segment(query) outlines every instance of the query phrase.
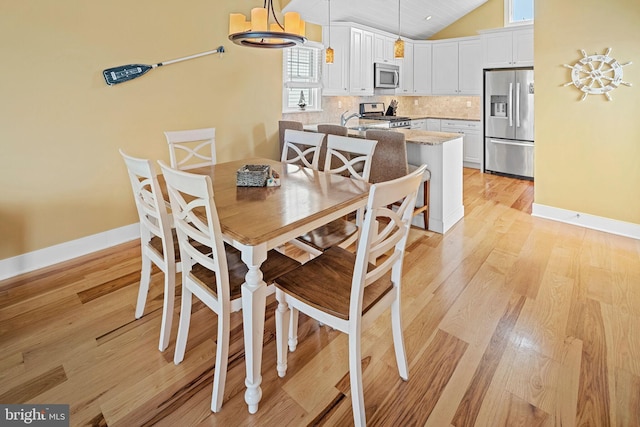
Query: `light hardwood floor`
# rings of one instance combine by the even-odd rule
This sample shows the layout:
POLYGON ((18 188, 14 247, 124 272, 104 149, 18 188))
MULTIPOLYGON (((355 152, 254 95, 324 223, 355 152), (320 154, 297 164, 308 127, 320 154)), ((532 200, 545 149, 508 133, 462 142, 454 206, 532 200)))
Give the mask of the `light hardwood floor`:
MULTIPOLYGON (((367 419, 371 426, 640 426, 640 241, 531 217, 532 183, 465 170, 464 184, 465 218, 444 236, 413 228, 404 267, 402 299, 405 340, 409 363, 409 382, 403 382, 397 374, 388 316, 383 316, 363 334, 363 373, 367 419)), ((157 350, 162 302, 162 276, 156 269, 143 319, 133 319, 140 265, 139 246, 133 242, 0 283, 0 403, 70 403, 71 425, 170 426, 209 425, 232 426, 347 426, 352 424, 346 338, 301 316, 298 349, 289 355, 288 376, 279 379, 275 369, 274 304, 270 296, 264 336, 262 399, 258 413, 249 416, 244 400, 244 367, 241 314, 233 314, 229 370, 222 412, 210 413, 216 318, 208 309, 196 302, 185 361, 177 367, 172 362, 179 306, 177 302, 171 345, 163 354, 157 350)))

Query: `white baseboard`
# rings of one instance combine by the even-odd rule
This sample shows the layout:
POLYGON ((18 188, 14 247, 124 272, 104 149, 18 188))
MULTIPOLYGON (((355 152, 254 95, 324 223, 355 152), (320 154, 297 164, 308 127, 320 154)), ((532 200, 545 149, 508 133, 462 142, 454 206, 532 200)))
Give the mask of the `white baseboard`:
POLYGON ((640 239, 640 224, 631 223, 607 218, 559 208, 533 203, 532 208, 532 216, 544 218, 584 227, 596 230, 633 238, 640 239))
MULTIPOLYGON (((136 239, 140 237, 139 222, 72 241, 6 259, 0 261, 0 280, 2 280, 68 260, 136 239)), ((626 222, 533 203, 532 208, 532 216, 549 219, 632 238, 640 239, 640 224, 626 222)), ((430 229, 439 228, 444 230, 444 224, 440 221, 434 221, 430 220, 430 229)), ((422 216, 415 216, 411 223, 422 228, 422 216)), ((464 208, 461 213, 457 212, 454 217, 462 217, 464 213, 464 208)), ((447 229, 458 221, 450 220, 447 229)))
MULTIPOLYGON (((437 219, 430 216, 429 219, 429 231, 437 232, 438 233, 443 234, 447 231, 459 221, 464 217, 464 205, 459 208, 443 220, 437 219)), ((424 228, 424 222, 423 218, 424 212, 413 217, 412 221, 412 225, 420 228, 424 228)))
POLYGON ((115 229, 49 247, 3 260, 0 260, 0 280, 9 278, 81 256, 139 238, 140 236, 140 228, 139 223, 136 223, 115 229))

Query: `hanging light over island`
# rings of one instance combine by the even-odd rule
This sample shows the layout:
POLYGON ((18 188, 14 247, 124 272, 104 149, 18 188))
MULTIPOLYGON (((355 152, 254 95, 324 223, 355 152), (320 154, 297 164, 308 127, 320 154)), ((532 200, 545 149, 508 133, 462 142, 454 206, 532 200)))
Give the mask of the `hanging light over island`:
POLYGON ((397 58, 404 58, 404 41, 401 39, 400 34, 400 19, 401 13, 400 4, 400 0, 398 0, 398 39, 395 41, 394 46, 394 57, 397 58))
POLYGON ((278 49, 291 47, 303 44, 307 41, 305 34, 306 30, 306 24, 297 12, 288 12, 284 14, 284 26, 279 22, 277 17, 273 8, 273 0, 265 0, 263 8, 252 8, 249 22, 244 15, 239 13, 231 13, 229 19, 229 39, 236 44, 249 47, 278 49), (269 24, 269 15, 272 15, 274 22, 269 24))
POLYGON ((328 0, 328 46, 325 51, 325 62, 328 64, 333 64, 334 62, 334 51, 331 47, 331 7, 330 0, 328 0))

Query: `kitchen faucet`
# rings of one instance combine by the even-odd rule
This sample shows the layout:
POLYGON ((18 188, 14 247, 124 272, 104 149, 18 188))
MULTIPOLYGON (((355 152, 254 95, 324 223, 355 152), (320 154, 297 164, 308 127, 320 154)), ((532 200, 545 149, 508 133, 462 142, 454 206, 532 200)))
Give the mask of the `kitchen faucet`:
POLYGON ((346 126, 347 122, 352 118, 356 117, 360 117, 362 116, 358 113, 354 113, 350 115, 347 117, 345 117, 345 114, 349 112, 347 109, 346 111, 342 113, 341 118, 341 126, 346 126))

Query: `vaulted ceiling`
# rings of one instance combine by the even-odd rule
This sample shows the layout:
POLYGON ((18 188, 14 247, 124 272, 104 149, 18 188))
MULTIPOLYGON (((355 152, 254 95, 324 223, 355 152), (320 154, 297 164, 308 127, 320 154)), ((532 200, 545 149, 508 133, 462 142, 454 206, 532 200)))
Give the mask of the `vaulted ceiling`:
MULTIPOLYGON (((400 5, 400 35, 412 39, 419 40, 428 39, 433 35, 486 2, 488 0, 331 0, 331 22, 341 21, 353 22, 396 34, 398 33, 398 10, 400 5)), ((304 20, 319 25, 328 25, 328 0, 292 0, 283 8, 283 12, 294 11, 299 12, 304 20)))

